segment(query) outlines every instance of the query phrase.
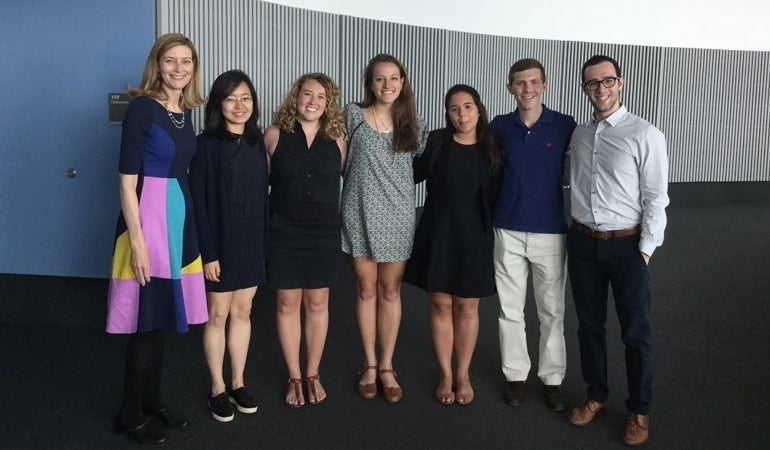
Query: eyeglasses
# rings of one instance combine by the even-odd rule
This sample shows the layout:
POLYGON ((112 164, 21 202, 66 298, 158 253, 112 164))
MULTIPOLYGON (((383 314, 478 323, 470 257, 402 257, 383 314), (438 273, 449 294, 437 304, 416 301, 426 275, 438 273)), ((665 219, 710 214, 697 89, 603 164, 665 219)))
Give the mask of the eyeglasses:
POLYGON ((230 105, 234 105, 239 102, 244 104, 249 103, 249 104, 253 102, 253 97, 249 95, 243 95, 245 96, 237 97, 233 96, 229 96, 224 99, 224 103, 225 102, 230 105))
POLYGON ((592 91, 597 90, 600 84, 605 87, 609 88, 613 87, 620 78, 618 77, 610 77, 599 80, 592 80, 582 83, 586 90, 592 91))

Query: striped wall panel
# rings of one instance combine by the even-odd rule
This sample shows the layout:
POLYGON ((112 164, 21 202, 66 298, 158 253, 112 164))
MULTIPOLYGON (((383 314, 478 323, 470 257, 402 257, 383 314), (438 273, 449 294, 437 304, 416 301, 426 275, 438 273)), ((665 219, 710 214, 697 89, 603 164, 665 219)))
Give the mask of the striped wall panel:
MULTIPOLYGON (((538 58, 546 67, 549 87, 543 101, 550 107, 574 116, 580 122, 589 119, 591 107, 580 89, 580 65, 591 56, 600 52, 617 58, 626 81, 621 100, 632 111, 658 126, 667 136, 671 182, 770 181, 770 52, 744 52, 719 50, 685 49, 502 37, 428 28, 298 9, 255 0, 157 0, 157 33, 182 32, 195 41, 201 56, 204 94, 218 73, 237 67, 252 75, 260 100, 263 126, 267 124, 294 79, 307 71, 322 71, 333 77, 340 87, 342 104, 363 99, 362 74, 369 59, 377 53, 391 53, 404 62, 417 97, 417 109, 432 129, 444 125, 443 95, 452 84, 467 83, 478 89, 491 117, 512 110, 516 104, 505 88, 508 68, 515 60, 526 57, 538 58)), ((193 117, 200 130, 202 114, 200 108, 193 117)), ((418 189, 418 205, 425 199, 422 185, 418 189)))

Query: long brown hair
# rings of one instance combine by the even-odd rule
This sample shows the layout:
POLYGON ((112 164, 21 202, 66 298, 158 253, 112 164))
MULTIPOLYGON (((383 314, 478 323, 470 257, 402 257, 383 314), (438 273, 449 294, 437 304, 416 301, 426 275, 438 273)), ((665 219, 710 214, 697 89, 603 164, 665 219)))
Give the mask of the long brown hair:
POLYGON ((339 90, 335 83, 330 77, 323 73, 309 73, 303 75, 294 82, 289 92, 273 118, 273 125, 278 126, 282 131, 293 133, 297 114, 297 99, 303 84, 309 80, 314 80, 323 86, 326 92, 326 109, 320 120, 321 127, 319 131, 325 140, 334 140, 343 137, 343 125, 344 119, 342 111, 338 103, 339 95, 339 90))
POLYGON ((131 99, 143 95, 158 100, 168 100, 167 95, 163 87, 163 82, 160 76, 160 58, 172 48, 181 45, 187 46, 191 51, 194 64, 194 69, 190 81, 183 89, 178 105, 183 109, 192 109, 205 103, 201 93, 201 85, 199 61, 197 51, 191 40, 181 34, 175 33, 169 33, 159 37, 154 44, 149 54, 144 68, 141 82, 139 87, 135 88, 125 85, 131 99))
POLYGON ((375 66, 380 63, 391 63, 397 66, 403 79, 402 88, 399 96, 394 103, 391 112, 391 116, 393 123, 393 149, 397 152, 408 152, 417 150, 419 146, 419 138, 418 121, 416 112, 415 97, 404 66, 397 58, 388 54, 378 54, 369 61, 365 71, 364 80, 365 96, 363 101, 357 104, 362 108, 369 107, 377 101, 372 89, 373 83, 373 74, 375 66))

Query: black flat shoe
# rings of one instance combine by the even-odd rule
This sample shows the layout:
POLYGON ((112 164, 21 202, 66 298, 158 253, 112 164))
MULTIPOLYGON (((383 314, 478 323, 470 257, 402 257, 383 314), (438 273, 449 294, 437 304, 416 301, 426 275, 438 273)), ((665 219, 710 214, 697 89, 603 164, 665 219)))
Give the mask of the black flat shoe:
POLYGON ((163 428, 174 429, 186 429, 189 425, 189 421, 185 418, 176 414, 168 408, 161 408, 163 409, 152 411, 148 411, 160 424, 163 428))
POLYGON ((164 445, 167 441, 167 440, 161 429, 152 421, 148 419, 142 424, 133 428, 128 428, 122 425, 119 419, 116 418, 114 431, 121 438, 127 435, 140 444, 149 445, 164 445))

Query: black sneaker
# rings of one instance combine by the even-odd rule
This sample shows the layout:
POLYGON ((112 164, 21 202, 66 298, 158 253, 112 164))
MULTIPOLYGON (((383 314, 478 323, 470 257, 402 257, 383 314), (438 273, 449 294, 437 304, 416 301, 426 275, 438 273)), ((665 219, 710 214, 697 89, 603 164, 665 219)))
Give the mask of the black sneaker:
POLYGON ((249 414, 257 412, 258 407, 255 400, 251 396, 244 386, 237 389, 230 391, 229 396, 229 402, 233 404, 240 412, 249 414))
POLYGON ((226 392, 224 392, 216 396, 209 398, 208 403, 212 415, 214 419, 220 422, 231 422, 234 418, 234 411, 228 400, 228 396, 226 392))

